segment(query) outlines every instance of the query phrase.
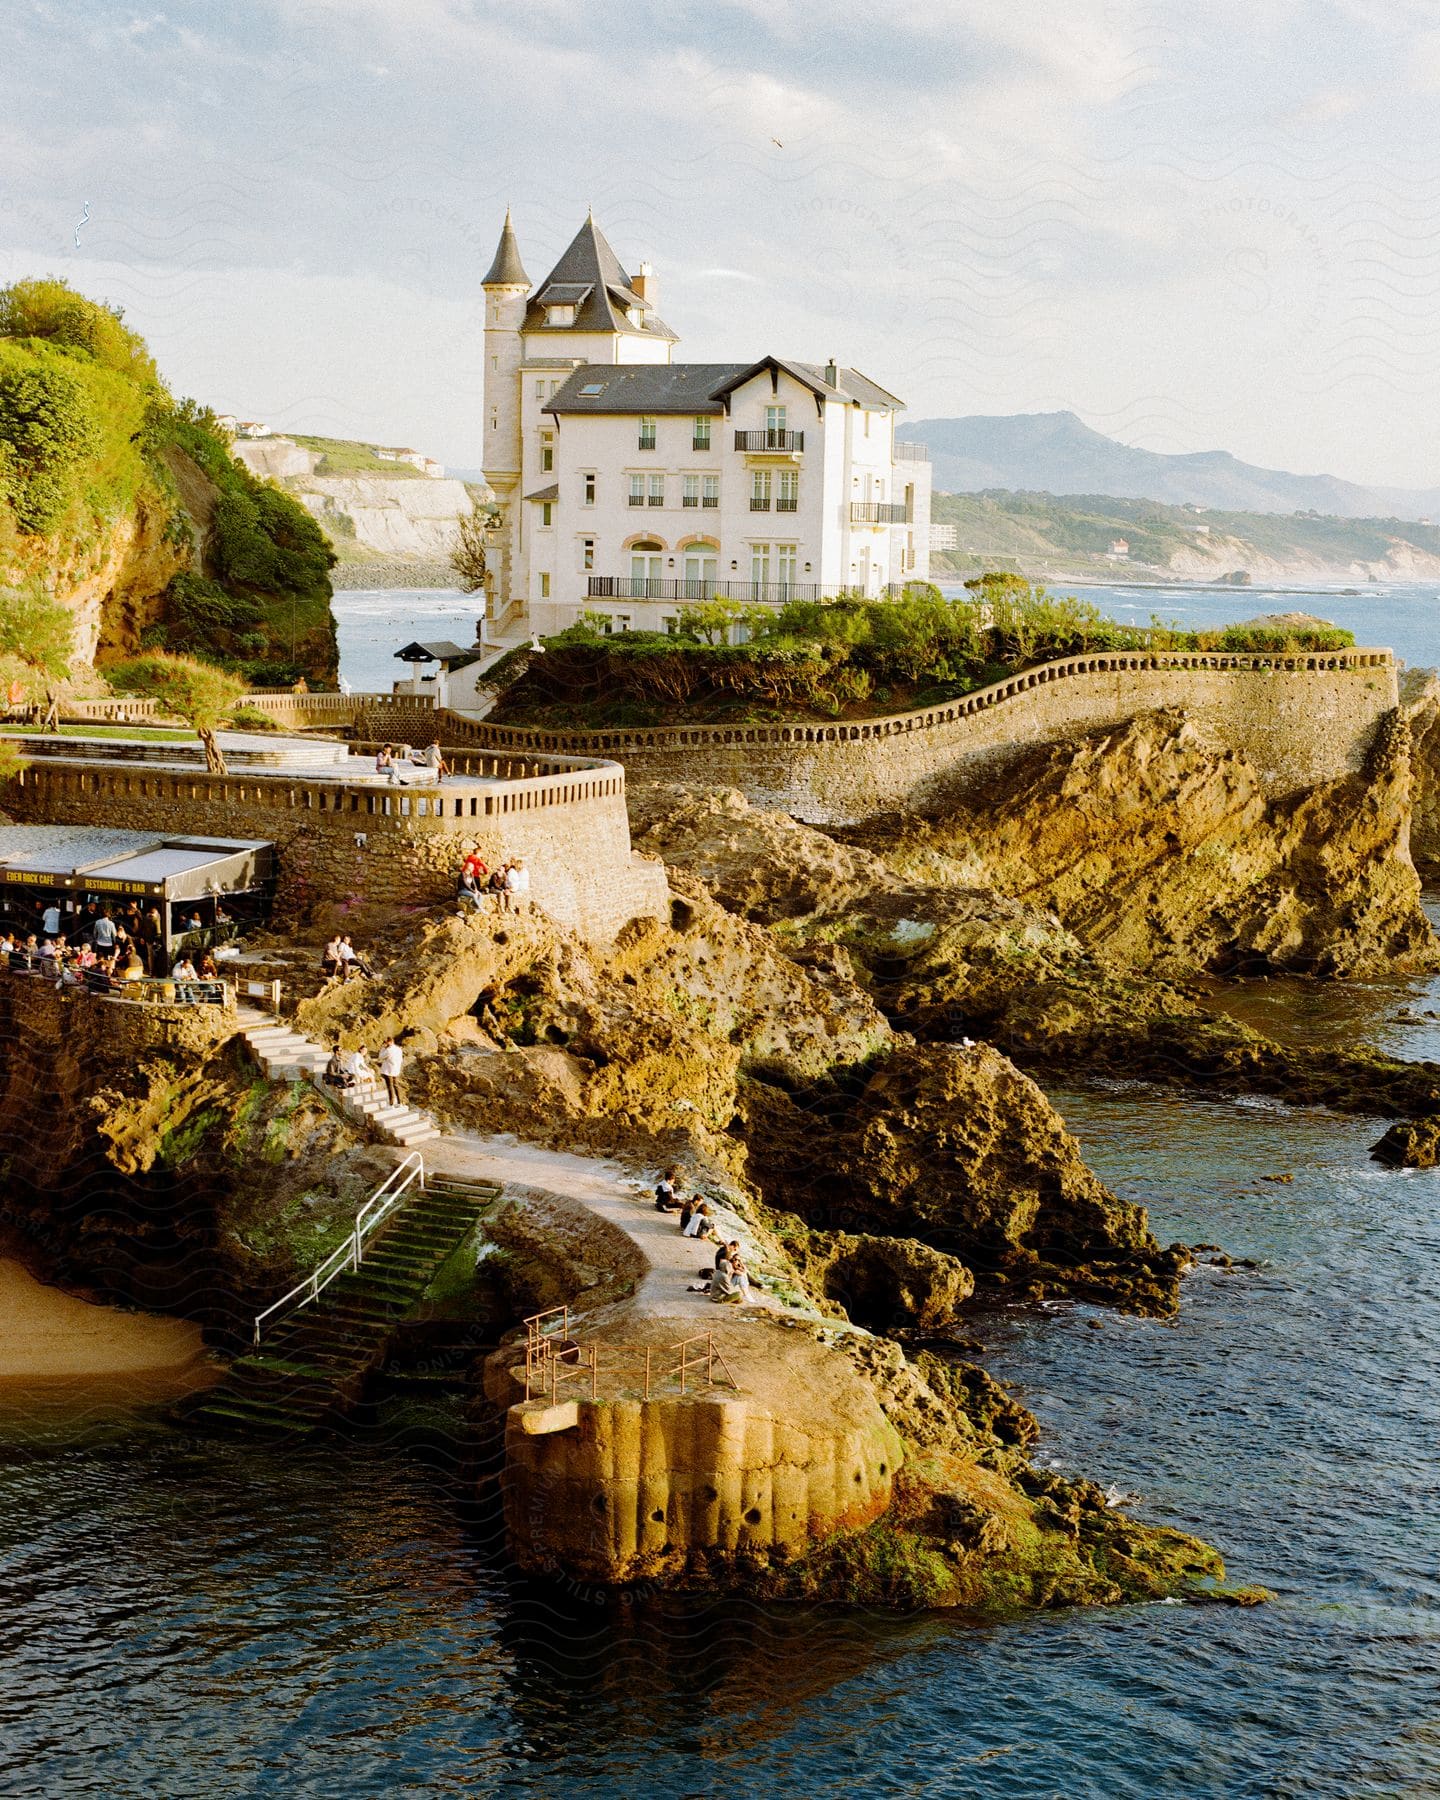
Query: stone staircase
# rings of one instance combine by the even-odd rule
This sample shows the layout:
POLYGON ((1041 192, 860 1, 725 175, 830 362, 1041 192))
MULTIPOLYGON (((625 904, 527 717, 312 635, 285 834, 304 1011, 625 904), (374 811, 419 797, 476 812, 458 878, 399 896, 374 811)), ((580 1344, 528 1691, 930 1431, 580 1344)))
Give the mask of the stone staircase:
MULTIPOLYGON (((330 1053, 322 1046, 258 1008, 243 1005, 236 1011, 240 1034, 268 1078, 293 1081, 304 1080, 320 1085, 330 1053)), ((368 1123, 382 1139, 410 1150, 441 1135, 432 1115, 418 1109, 389 1103, 378 1076, 347 1089, 320 1087, 327 1100, 356 1120, 368 1123)))
POLYGON ((300 1306, 267 1331, 260 1346, 235 1361, 222 1383, 200 1395, 182 1409, 185 1422, 227 1430, 248 1430, 284 1439, 298 1438, 344 1416, 362 1402, 368 1379, 381 1365, 395 1327, 412 1313, 439 1270, 501 1193, 500 1185, 430 1174, 367 1244, 360 1266, 335 1278, 316 1301, 300 1306))

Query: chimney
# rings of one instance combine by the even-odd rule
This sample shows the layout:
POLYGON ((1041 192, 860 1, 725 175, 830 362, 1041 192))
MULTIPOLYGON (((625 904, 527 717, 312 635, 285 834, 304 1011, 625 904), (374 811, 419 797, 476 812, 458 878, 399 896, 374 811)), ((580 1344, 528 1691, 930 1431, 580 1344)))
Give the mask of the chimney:
POLYGON ((649 310, 658 310, 658 285, 652 264, 646 261, 640 264, 638 272, 632 277, 631 284, 632 290, 649 310))
POLYGON ((828 385, 832 387, 838 387, 838 370, 836 361, 832 356, 825 368, 824 377, 828 385))

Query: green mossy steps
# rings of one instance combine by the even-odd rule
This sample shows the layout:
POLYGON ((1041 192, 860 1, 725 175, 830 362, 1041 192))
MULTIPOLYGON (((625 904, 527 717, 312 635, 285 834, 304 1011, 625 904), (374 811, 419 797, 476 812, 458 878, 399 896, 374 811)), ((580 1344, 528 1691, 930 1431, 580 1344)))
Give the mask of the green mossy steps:
POLYGON ((368 1381, 382 1363, 396 1327, 414 1313, 434 1279, 502 1193, 499 1184, 431 1174, 413 1200, 407 1201, 372 1241, 359 1268, 336 1278, 317 1302, 301 1307, 275 1327, 259 1348, 235 1361, 224 1380, 184 1409, 187 1424, 294 1439, 341 1420, 363 1401, 368 1381))

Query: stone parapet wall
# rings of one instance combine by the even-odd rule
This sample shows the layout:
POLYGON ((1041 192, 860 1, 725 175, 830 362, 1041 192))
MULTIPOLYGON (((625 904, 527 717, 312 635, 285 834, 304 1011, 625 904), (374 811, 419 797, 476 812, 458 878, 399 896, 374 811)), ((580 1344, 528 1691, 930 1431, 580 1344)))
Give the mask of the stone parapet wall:
POLYGON ((298 692, 291 690, 256 690, 246 694, 237 705, 266 714, 282 729, 315 729, 350 730, 364 714, 377 722, 371 735, 386 736, 391 718, 403 716, 407 722, 424 717, 433 735, 435 716, 433 697, 374 693, 298 692))
POLYGON ((615 756, 632 778, 736 786, 753 802, 822 823, 850 823, 892 808, 932 812, 982 795, 993 772, 1023 749, 1123 723, 1139 714, 1167 708, 1183 709, 1251 760, 1274 798, 1359 770, 1382 717, 1397 705, 1397 672, 1389 650, 1357 649, 1291 656, 1177 652, 1099 653, 1045 664, 941 706, 876 719, 835 724, 704 726, 566 733, 452 720, 443 713, 445 741, 495 752, 615 756))
POLYGON ((453 896, 461 859, 473 848, 490 864, 506 856, 523 855, 532 873, 532 899, 560 924, 596 941, 609 941, 632 916, 665 916, 669 898, 662 865, 631 852, 623 775, 619 765, 548 758, 546 774, 496 783, 491 792, 443 787, 421 790, 274 775, 195 775, 115 764, 50 761, 28 765, 5 787, 3 806, 21 822, 109 824, 181 834, 252 838, 274 842, 279 852, 278 911, 300 917, 317 904, 355 899, 398 905, 432 904, 453 896))

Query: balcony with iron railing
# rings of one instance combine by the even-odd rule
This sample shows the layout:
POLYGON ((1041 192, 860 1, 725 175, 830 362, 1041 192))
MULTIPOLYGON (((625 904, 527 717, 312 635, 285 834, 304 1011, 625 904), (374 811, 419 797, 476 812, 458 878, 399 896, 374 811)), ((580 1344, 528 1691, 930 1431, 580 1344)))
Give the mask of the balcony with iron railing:
POLYGON ((850 506, 850 524, 855 525, 866 525, 879 526, 908 523, 912 520, 909 509, 904 503, 865 501, 851 501, 850 506))
POLYGON ((893 448, 894 461, 929 463, 931 459, 928 445, 919 442, 895 441, 893 448))
POLYGON ((804 432, 787 429, 770 428, 757 430, 735 430, 734 450, 751 453, 802 453, 804 449, 804 432))
MULTIPOLYGON (((781 581, 742 582, 693 579, 592 576, 587 577, 587 599, 692 601, 696 602, 723 599, 752 604, 783 604, 793 601, 821 601, 847 597, 857 592, 853 586, 781 581)), ((894 598, 903 593, 903 584, 893 583, 881 586, 871 598, 894 598)))

